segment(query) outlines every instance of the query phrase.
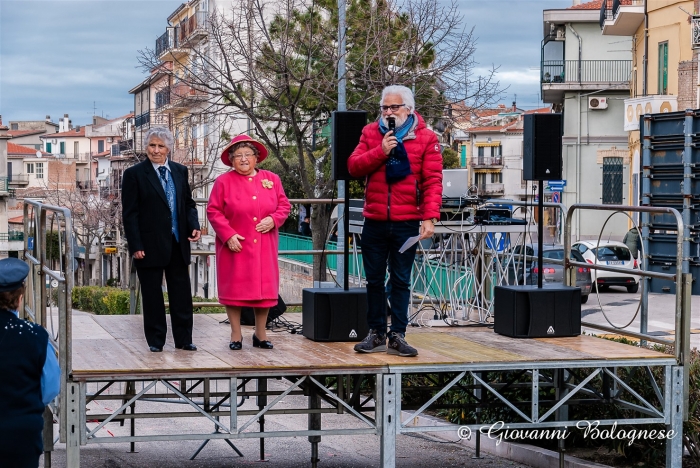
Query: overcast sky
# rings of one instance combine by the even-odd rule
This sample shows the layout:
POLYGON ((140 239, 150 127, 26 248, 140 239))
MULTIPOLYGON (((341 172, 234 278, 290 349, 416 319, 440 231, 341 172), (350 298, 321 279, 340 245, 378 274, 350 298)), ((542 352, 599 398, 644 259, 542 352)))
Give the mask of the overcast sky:
MULTIPOLYGON (((49 114, 54 122, 67 112, 75 125, 90 123, 92 114, 114 118, 133 111, 133 98, 127 92, 146 77, 137 62, 137 51, 146 47, 153 48, 157 37, 165 31, 167 17, 181 4, 183 0, 89 0, 75 1, 53 0, 0 0, 0 113, 5 123, 11 120, 40 120, 49 114)), ((509 105, 517 97, 518 106, 526 109, 540 106, 538 72, 542 31, 542 9, 570 7, 572 0, 458 0, 467 28, 475 27, 475 34, 478 38, 476 58, 482 71, 493 65, 499 67, 498 78, 502 87, 509 87, 501 101, 509 105)))

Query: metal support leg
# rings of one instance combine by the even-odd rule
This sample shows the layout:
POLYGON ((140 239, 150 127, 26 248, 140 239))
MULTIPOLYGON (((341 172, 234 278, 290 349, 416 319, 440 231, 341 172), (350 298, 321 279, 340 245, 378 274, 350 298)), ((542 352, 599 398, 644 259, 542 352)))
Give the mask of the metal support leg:
POLYGON ((377 390, 377 397, 381 399, 381 419, 382 419, 380 452, 381 452, 381 468, 395 468, 396 430, 396 425, 400 423, 400 419, 396 417, 400 385, 398 382, 399 375, 395 374, 381 374, 382 383, 381 388, 377 390))
POLYGON ((682 435, 683 425, 683 410, 684 406, 683 393, 683 366, 668 366, 666 371, 671 373, 670 378, 667 376, 666 398, 669 422, 666 426, 667 435, 673 430, 673 438, 667 438, 666 447, 666 468, 673 468, 682 466, 683 446, 683 439, 682 435))
MULTIPOLYGON (((475 385, 474 391, 474 395, 477 400, 478 404, 475 411, 476 413, 476 424, 480 424, 481 403, 483 392, 481 385, 477 383, 476 379, 472 379, 475 385)), ((472 459, 479 459, 483 458, 480 454, 480 438, 481 434, 479 430, 477 430, 474 435, 475 439, 475 453, 472 459)), ((483 379, 483 372, 477 372, 476 374, 483 379)))
POLYGON ((51 453, 54 449, 53 414, 47 405, 44 411, 43 417, 44 421, 44 426, 42 432, 44 455, 44 468, 51 468, 51 453))
MULTIPOLYGON (((309 386, 308 399, 308 407, 310 410, 321 409, 321 399, 316 385, 310 384, 309 386)), ((311 444, 311 464, 312 468, 316 468, 319 461, 318 452, 318 445, 321 440, 321 436, 309 436, 308 439, 311 444)), ((321 412, 310 412, 308 415, 308 430, 321 430, 321 412)))
MULTIPOLYGON (((257 388, 259 395, 257 398, 257 402, 259 410, 262 410, 267 404, 267 378, 257 378, 257 388)), ((265 458, 265 454, 264 449, 265 445, 265 441, 264 437, 260 437, 260 456, 259 460, 264 462, 265 458)), ((264 414, 259 417, 259 427, 260 433, 264 433, 264 428, 265 418, 264 414)))
POLYGON ((81 409, 81 403, 80 392, 81 394, 80 384, 70 382, 66 384, 67 391, 64 400, 66 407, 66 425, 67 429, 66 440, 66 466, 73 468, 80 468, 80 456, 81 434, 85 434, 85 427, 81 417, 85 410, 84 404, 81 409))

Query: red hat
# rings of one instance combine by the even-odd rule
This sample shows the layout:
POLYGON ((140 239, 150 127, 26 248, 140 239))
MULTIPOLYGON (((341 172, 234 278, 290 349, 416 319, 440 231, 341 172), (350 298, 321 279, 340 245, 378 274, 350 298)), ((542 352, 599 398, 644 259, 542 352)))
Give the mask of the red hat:
POLYGON ((244 134, 241 134, 232 139, 230 143, 222 150, 221 157, 222 163, 228 166, 232 166, 229 156, 228 152, 232 146, 238 143, 244 142, 248 142, 252 144, 257 148, 258 152, 257 163, 262 162, 268 155, 268 151, 266 147, 261 143, 244 134))

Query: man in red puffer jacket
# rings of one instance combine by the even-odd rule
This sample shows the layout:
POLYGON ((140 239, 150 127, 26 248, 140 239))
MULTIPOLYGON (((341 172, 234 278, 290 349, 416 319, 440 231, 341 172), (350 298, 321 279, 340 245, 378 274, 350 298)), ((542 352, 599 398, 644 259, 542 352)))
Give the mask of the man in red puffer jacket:
POLYGON ((358 352, 382 352, 402 356, 416 356, 419 352, 405 341, 410 294, 410 275, 417 247, 417 241, 401 254, 400 249, 409 238, 418 236, 420 240, 432 237, 438 217, 442 196, 442 158, 437 136, 427 128, 423 119, 416 113, 413 93, 407 87, 394 85, 384 88, 380 103, 381 119, 364 127, 360 142, 348 160, 348 169, 352 176, 366 178, 364 215, 365 221, 362 232, 361 245, 364 267, 367 281, 368 317, 369 335, 353 348, 358 352), (387 339, 386 305, 384 284, 388 260, 391 288, 391 325, 387 339), (389 129, 394 118, 395 129, 389 129))

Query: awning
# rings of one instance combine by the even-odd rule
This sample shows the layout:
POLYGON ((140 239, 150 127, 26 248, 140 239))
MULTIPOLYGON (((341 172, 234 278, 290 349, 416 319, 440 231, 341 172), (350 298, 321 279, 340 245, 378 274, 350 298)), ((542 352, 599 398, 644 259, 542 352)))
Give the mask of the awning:
POLYGON ((493 141, 489 142, 475 142, 475 146, 478 147, 496 147, 501 145, 501 142, 499 141, 493 141))
POLYGON ((473 167, 474 172, 477 173, 499 173, 503 171, 501 169, 489 168, 481 168, 473 167))

